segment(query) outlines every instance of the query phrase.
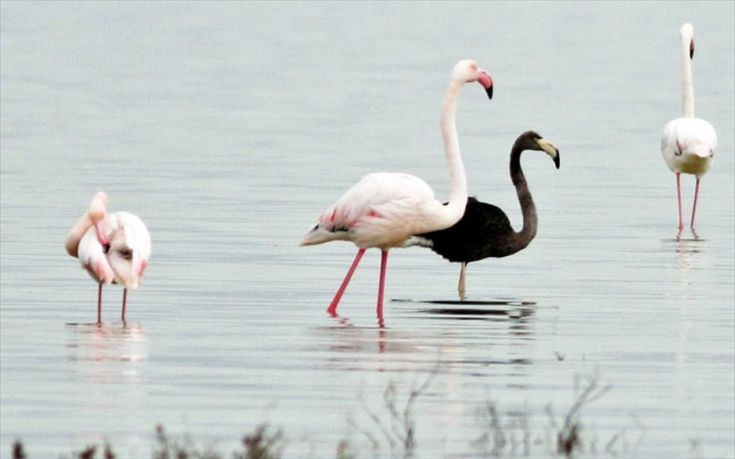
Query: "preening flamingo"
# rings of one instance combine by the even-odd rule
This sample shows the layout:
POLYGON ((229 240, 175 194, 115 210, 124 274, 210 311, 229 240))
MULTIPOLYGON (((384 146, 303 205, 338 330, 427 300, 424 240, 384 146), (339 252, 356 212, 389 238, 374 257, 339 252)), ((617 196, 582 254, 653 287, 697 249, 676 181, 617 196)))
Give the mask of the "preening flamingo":
POLYGON ((679 235, 684 227, 683 221, 680 179, 681 173, 696 175, 695 191, 690 226, 693 231, 701 178, 709 170, 717 145, 717 137, 714 129, 710 123, 702 119, 695 118, 691 61, 693 57, 695 48, 693 36, 693 28, 691 24, 683 24, 680 31, 682 50, 683 76, 682 87, 682 117, 673 120, 666 124, 661 141, 661 153, 669 168, 675 173, 676 179, 679 222, 679 235))
POLYGON ((399 247, 413 235, 447 228, 459 220, 463 214, 467 200, 466 177, 460 154, 455 119, 457 101, 462 87, 465 83, 478 82, 485 88, 488 97, 492 98, 493 85, 490 76, 478 67, 477 62, 470 60, 463 60, 454 65, 444 102, 441 126, 450 179, 450 192, 449 201, 446 206, 436 199, 432 190, 423 180, 415 176, 401 173, 373 173, 364 177, 329 208, 301 241, 301 245, 314 245, 336 240, 352 241, 359 249, 343 281, 328 308, 328 313, 335 317, 339 302, 354 272, 367 249, 372 247, 381 249, 381 265, 376 313, 379 319, 383 319, 383 301, 388 252, 392 247, 399 247))
POLYGON ((468 263, 490 257, 500 258, 511 255, 527 247, 537 233, 538 219, 535 205, 520 163, 521 153, 526 150, 536 150, 545 152, 552 158, 557 169, 560 165, 560 155, 557 148, 534 131, 528 131, 517 137, 510 154, 510 176, 515 187, 523 215, 523 228, 517 232, 512 228, 509 218, 499 207, 469 197, 463 217, 457 223, 446 229, 418 235, 406 242, 405 246, 416 245, 427 247, 452 262, 461 262, 458 290, 460 300, 465 300, 465 271, 468 263))
POLYGON ((139 285, 151 253, 151 240, 147 228, 138 216, 125 212, 118 212, 108 215, 106 208, 108 197, 104 192, 98 192, 92 200, 87 210, 72 228, 67 237, 65 246, 68 253, 72 256, 79 258, 81 265, 98 284, 97 322, 101 323, 102 288, 104 284, 116 283, 124 286, 121 317, 125 322, 128 289, 136 289, 139 285))

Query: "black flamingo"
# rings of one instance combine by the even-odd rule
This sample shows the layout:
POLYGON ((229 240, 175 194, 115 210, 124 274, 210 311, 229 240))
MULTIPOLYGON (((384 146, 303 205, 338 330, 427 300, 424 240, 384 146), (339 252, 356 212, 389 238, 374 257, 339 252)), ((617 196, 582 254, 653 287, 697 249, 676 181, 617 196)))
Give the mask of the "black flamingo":
POLYGON ((517 138, 510 153, 510 175, 517 192, 523 215, 523 227, 517 233, 513 228, 506 214, 499 208, 491 204, 481 202, 471 196, 468 200, 464 215, 457 223, 447 229, 420 234, 411 239, 406 245, 420 245, 429 248, 450 261, 461 263, 458 291, 460 300, 465 300, 465 272, 468 263, 490 257, 500 258, 511 255, 527 247, 537 233, 538 218, 534 202, 520 164, 521 153, 526 150, 536 150, 545 152, 553 159, 557 169, 560 165, 560 155, 557 148, 534 131, 526 131, 517 138))

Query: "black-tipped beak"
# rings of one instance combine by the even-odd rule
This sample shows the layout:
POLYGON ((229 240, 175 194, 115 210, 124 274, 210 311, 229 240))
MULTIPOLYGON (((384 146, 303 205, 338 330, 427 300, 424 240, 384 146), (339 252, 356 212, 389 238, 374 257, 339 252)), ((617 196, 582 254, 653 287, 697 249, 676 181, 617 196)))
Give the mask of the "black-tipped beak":
POLYGON ((690 52, 689 50, 690 59, 692 59, 694 54, 695 44, 693 38, 690 42, 690 52))
POLYGON ((479 76, 478 81, 485 89, 489 99, 492 99, 493 91, 493 83, 492 79, 489 74, 481 70, 479 76))
POLYGON ((560 168, 560 154, 558 149, 556 149, 556 155, 553 159, 557 170, 558 169, 560 168))

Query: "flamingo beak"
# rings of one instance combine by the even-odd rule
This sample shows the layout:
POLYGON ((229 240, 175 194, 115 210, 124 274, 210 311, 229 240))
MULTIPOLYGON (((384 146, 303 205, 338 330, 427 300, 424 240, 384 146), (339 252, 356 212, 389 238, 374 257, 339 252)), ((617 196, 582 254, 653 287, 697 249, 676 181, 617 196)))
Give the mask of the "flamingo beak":
POLYGON ((492 99, 493 93, 493 82, 491 77, 485 71, 480 71, 480 76, 478 79, 478 81, 485 89, 489 99, 492 99))
POLYGON ((538 138, 537 142, 540 148, 552 158, 557 169, 561 168, 560 167, 560 155, 559 151, 552 143, 547 140, 543 138, 538 138))
POLYGON ((693 56, 695 48, 695 44, 693 38, 690 42, 690 48, 689 52, 690 58, 691 60, 693 57, 693 56))

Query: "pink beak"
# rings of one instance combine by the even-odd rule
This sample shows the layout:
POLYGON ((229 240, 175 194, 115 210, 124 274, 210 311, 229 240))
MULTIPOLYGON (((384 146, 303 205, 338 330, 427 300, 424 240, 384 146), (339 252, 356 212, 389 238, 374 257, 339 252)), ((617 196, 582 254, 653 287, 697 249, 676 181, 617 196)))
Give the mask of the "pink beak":
POLYGON ((492 79, 489 74, 483 71, 480 71, 480 76, 478 81, 485 89, 489 99, 492 99, 493 91, 493 84, 492 79))

